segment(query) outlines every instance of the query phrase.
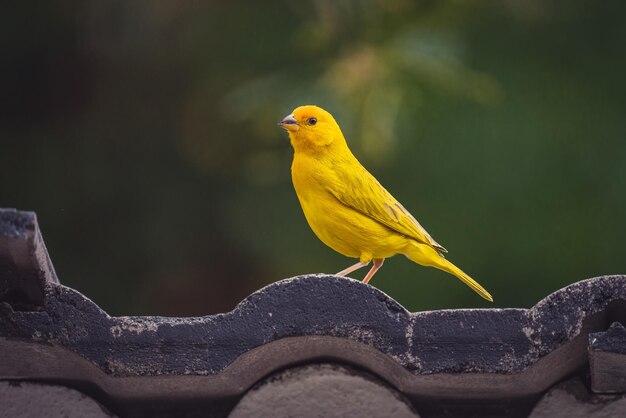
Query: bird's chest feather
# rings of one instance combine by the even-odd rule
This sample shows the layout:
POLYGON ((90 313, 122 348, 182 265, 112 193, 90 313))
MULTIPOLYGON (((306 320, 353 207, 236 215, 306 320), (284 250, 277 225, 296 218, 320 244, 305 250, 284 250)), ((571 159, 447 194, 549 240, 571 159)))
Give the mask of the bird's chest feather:
POLYGON ((300 156, 296 154, 293 161, 292 168, 292 179, 295 190, 307 218, 312 215, 328 206, 328 201, 333 197, 328 191, 328 183, 334 181, 331 167, 307 155, 300 156))
POLYGON ((327 245, 346 256, 359 257, 364 250, 372 244, 371 235, 380 227, 375 222, 340 202, 329 190, 333 188, 333 182, 338 182, 339 178, 336 174, 338 169, 336 165, 321 163, 307 156, 301 157, 296 156, 292 165, 292 178, 294 186, 305 216, 314 233, 327 245))

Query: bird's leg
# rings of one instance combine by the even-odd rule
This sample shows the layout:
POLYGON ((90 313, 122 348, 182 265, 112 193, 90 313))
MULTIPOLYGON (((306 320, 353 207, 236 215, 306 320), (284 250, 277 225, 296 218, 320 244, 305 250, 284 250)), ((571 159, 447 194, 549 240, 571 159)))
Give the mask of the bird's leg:
POLYGON ((369 263, 359 262, 337 273, 337 275, 341 276, 345 276, 363 267, 368 265, 369 263))
POLYGON ((363 284, 367 284, 377 271, 382 267, 384 260, 385 259, 375 259, 372 267, 363 280, 363 284))

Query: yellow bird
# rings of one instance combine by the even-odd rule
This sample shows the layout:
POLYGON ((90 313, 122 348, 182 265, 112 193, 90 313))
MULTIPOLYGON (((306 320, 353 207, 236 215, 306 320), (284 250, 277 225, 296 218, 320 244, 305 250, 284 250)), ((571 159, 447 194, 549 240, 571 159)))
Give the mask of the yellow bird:
POLYGON ((442 255, 448 251, 435 241, 419 223, 359 162, 350 150, 336 121, 330 113, 317 106, 300 106, 278 124, 287 131, 294 150, 294 157, 291 169, 294 187, 308 223, 319 239, 334 250, 348 257, 358 258, 359 262, 338 273, 338 275, 345 276, 373 261, 373 266, 362 281, 367 284, 387 258, 402 253, 415 263, 436 268, 454 275, 485 299, 493 301, 491 295, 479 284, 442 255))

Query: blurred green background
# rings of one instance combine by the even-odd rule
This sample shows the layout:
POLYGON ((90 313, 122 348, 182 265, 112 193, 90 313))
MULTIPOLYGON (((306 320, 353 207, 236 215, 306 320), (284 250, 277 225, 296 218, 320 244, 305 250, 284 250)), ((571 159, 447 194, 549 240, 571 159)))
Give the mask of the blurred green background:
POLYGON ((275 124, 300 104, 315 103, 334 113, 356 155, 450 252, 448 258, 482 283, 496 298, 491 306, 450 275, 415 265, 400 255, 387 261, 372 283, 411 310, 469 307, 528 307, 559 287, 597 275, 626 272, 626 23, 626 1, 330 1, 229 2, 171 1, 95 1, 5 2, 0 18, 2 52, 0 122, 0 206, 35 211, 61 282, 83 292, 111 314, 201 315, 231 310, 248 293, 280 279, 306 273, 339 271, 354 262, 325 247, 308 228, 290 182, 291 151, 287 136, 275 124))

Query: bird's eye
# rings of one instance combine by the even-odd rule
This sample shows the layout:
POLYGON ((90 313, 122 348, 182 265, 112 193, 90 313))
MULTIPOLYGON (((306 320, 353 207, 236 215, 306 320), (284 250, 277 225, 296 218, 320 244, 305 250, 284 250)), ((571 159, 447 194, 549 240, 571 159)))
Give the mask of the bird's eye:
POLYGON ((314 117, 312 117, 308 119, 307 122, 310 125, 315 125, 317 123, 317 119, 314 117))

